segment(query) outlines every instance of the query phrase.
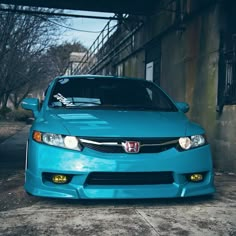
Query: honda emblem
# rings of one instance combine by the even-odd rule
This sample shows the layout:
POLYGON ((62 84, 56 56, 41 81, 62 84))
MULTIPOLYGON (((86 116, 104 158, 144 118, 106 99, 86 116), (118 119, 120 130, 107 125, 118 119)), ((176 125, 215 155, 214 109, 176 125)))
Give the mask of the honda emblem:
POLYGON ((125 152, 130 153, 138 153, 140 149, 140 143, 136 141, 125 141, 127 142, 122 142, 122 145, 125 151, 125 152))

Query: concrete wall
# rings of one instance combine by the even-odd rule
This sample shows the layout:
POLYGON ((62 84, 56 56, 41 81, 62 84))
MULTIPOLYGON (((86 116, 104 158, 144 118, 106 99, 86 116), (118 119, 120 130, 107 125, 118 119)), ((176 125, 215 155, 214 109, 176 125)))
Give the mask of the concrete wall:
MULTIPOLYGON (((189 103, 191 107, 188 116, 194 121, 201 124, 207 131, 207 135, 210 142, 214 145, 215 138, 216 120, 217 115, 216 110, 216 104, 218 80, 218 67, 219 31, 217 22, 218 20, 218 9, 216 5, 196 17, 186 24, 186 30, 181 34, 174 31, 162 39, 162 60, 161 85, 173 98, 179 101, 185 101, 189 103)), ((214 160, 219 159, 218 154, 213 147, 214 155, 214 160)))
POLYGON ((235 133, 236 129, 236 107, 235 105, 233 106, 225 106, 222 115, 218 116, 216 119, 214 130, 215 132, 215 137, 213 140, 212 145, 215 163, 216 167, 219 169, 236 173, 236 137, 235 133))
POLYGON ((220 16, 220 5, 215 5, 208 10, 197 16, 191 21, 187 23, 185 31, 180 36, 177 32, 173 32, 162 38, 162 58, 161 85, 169 94, 177 100, 182 100, 186 101, 190 104, 191 109, 188 115, 192 120, 201 124, 206 130, 208 139, 211 144, 215 168, 219 170, 236 172, 236 137, 235 133, 236 129, 236 105, 225 106, 222 114, 216 113, 218 84, 219 40, 220 38, 219 33, 222 29, 219 24, 220 16))
POLYGON ((145 56, 144 51, 142 51, 133 55, 129 58, 123 63, 124 67, 124 74, 122 75, 138 78, 143 78, 146 76, 144 75, 145 69, 145 56))

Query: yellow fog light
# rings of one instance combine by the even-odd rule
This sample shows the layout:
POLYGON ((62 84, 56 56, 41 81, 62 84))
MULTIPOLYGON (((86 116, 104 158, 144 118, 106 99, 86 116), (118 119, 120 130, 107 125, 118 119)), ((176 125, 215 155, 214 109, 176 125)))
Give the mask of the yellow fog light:
POLYGON ((56 174, 58 175, 53 175, 52 177, 52 181, 55 183, 62 184, 66 183, 68 180, 67 176, 66 175, 62 175, 56 174))
POLYGON ((203 175, 201 174, 194 174, 190 175, 190 180, 193 182, 198 182, 203 180, 203 175))

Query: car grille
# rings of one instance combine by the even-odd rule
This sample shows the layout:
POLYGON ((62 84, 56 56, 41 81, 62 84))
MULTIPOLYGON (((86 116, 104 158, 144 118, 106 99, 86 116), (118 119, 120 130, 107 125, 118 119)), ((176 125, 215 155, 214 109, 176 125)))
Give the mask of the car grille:
POLYGON ((172 184, 174 181, 172 172, 91 172, 88 176, 86 180, 85 184, 90 185, 145 185, 164 184, 172 184))
POLYGON ((104 138, 100 139, 92 139, 94 140, 86 139, 81 139, 81 142, 82 146, 91 149, 95 150, 99 152, 110 153, 126 153, 121 143, 126 141, 124 140, 134 140, 140 143, 140 149, 139 153, 159 153, 170 149, 178 146, 178 139, 174 138, 169 138, 159 139, 153 138, 155 139, 136 139, 132 138, 116 139, 107 139, 104 138))

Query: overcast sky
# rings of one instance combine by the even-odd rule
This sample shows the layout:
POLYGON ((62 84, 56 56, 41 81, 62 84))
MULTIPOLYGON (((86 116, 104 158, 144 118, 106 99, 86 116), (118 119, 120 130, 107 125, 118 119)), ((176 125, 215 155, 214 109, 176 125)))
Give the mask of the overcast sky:
MULTIPOLYGON (((68 18, 69 27, 74 28, 82 31, 78 31, 66 29, 62 28, 63 33, 62 37, 62 41, 80 41, 85 47, 89 48, 98 36, 100 31, 103 29, 106 24, 107 24, 108 20, 95 19, 83 18, 78 18, 70 17, 72 18, 68 18), (83 31, 83 30, 86 31, 93 31, 98 33, 81 32, 83 31)), ((111 13, 102 13, 96 12, 76 11, 70 11, 67 13, 74 14, 83 15, 104 16, 111 17, 115 14, 111 13)))

